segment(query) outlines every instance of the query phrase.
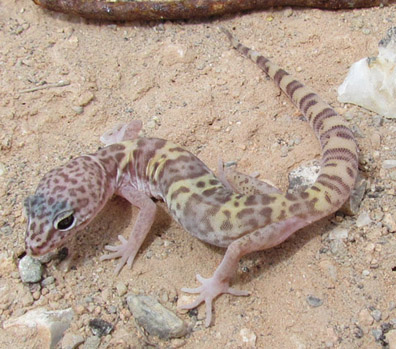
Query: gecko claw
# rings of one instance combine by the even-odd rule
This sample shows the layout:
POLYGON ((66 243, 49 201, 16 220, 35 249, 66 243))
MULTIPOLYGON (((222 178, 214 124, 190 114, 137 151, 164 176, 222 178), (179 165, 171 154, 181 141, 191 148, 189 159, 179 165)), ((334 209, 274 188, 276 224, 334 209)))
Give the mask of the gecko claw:
POLYGON ((121 258, 121 259, 117 265, 115 271, 115 273, 117 276, 126 263, 130 270, 137 252, 137 250, 135 246, 128 243, 128 240, 121 235, 119 235, 118 238, 122 244, 118 245, 106 245, 105 250, 112 252, 106 255, 101 256, 100 259, 101 261, 106 260, 121 258))

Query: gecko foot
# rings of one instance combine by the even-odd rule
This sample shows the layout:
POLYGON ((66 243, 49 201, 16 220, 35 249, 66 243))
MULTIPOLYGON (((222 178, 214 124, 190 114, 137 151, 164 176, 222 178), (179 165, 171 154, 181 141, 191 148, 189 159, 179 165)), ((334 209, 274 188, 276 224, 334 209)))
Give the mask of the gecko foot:
POLYGON ((181 291, 188 293, 199 294, 198 298, 192 303, 180 306, 181 309, 192 309, 196 307, 204 301, 206 305, 206 317, 205 326, 208 327, 210 326, 212 317, 212 303, 215 298, 223 293, 227 293, 236 296, 248 296, 249 292, 232 288, 229 287, 229 281, 224 281, 218 280, 215 276, 211 278, 207 279, 204 278, 198 274, 196 276, 197 279, 202 285, 196 288, 182 288, 181 291))
POLYGON ((131 268, 133 262, 138 250, 134 244, 130 244, 128 240, 121 235, 119 235, 118 237, 119 241, 120 239, 121 245, 115 245, 117 246, 110 245, 106 245, 104 249, 113 253, 101 256, 100 259, 101 261, 110 259, 121 258, 120 262, 116 265, 115 274, 118 274, 125 264, 130 268, 131 268))

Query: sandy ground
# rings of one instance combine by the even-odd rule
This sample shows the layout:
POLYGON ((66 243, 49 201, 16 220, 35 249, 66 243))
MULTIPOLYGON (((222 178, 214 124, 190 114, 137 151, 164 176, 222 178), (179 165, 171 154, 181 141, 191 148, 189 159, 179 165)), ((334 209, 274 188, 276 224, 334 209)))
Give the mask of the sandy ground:
MULTIPOLYGON (((258 12, 208 21, 108 24, 43 11, 28 0, 0 0, 0 139, 1 281, 2 297, 10 298, 0 309, 1 323, 40 305, 52 309, 74 308, 76 314, 68 333, 91 337, 88 320, 100 317, 116 326, 112 333, 102 338, 101 347, 138 348, 156 342, 159 347, 210 348, 226 347, 291 348, 376 348, 384 344, 375 340, 372 331, 396 319, 396 241, 391 227, 395 220, 395 171, 382 169, 382 161, 396 158, 395 120, 384 120, 381 126, 376 115, 358 107, 341 105, 336 99, 336 89, 342 82, 350 65, 362 57, 376 55, 378 42, 389 27, 396 24, 396 6, 349 11, 329 12, 312 9, 284 9, 258 12), (314 89, 343 115, 348 116, 357 134, 369 187, 358 214, 368 212, 373 222, 363 227, 355 226, 356 217, 332 216, 302 230, 279 247, 243 258, 233 285, 251 292, 251 297, 222 296, 215 301, 214 325, 208 329, 203 326, 204 306, 199 307, 198 322, 187 314, 180 314, 191 326, 193 331, 182 339, 163 341, 145 337, 134 321, 117 289, 120 284, 127 286, 128 291, 155 296, 169 309, 176 311, 176 299, 184 294, 179 289, 196 286, 195 273, 210 277, 225 251, 204 244, 190 236, 172 220, 162 204, 151 233, 140 252, 132 269, 124 269, 118 277, 113 275, 115 262, 99 262, 105 244, 116 242, 118 234, 128 235, 137 214, 123 199, 114 198, 88 228, 80 233, 74 267, 65 273, 53 263, 48 266, 45 275, 55 276, 55 287, 22 285, 17 270, 18 259, 24 252, 25 221, 22 214, 23 199, 33 192, 39 180, 47 171, 71 158, 98 149, 100 135, 117 124, 141 118, 147 135, 169 139, 186 147, 215 170, 220 157, 226 161, 237 161, 240 170, 249 173, 256 171, 282 188, 287 188, 287 172, 306 161, 320 156, 320 148, 311 130, 291 104, 255 66, 232 50, 224 36, 217 28, 220 24, 232 30, 243 43, 264 53, 314 89), (348 238, 334 244, 329 235, 336 226, 348 229, 348 238), (68 85, 23 93, 25 89, 66 81, 68 85), (306 301, 309 296, 320 298, 324 304, 314 308, 306 301), (255 339, 245 344, 247 337, 255 339)), ((34 336, 16 335, 0 328, 0 347, 40 348, 39 341, 34 336)))

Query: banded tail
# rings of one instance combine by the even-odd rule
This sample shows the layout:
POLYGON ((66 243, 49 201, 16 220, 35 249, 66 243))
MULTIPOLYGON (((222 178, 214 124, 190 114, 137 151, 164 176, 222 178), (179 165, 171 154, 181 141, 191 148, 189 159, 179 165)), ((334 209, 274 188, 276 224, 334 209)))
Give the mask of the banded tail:
POLYGON ((358 171, 358 148, 352 132, 347 126, 346 122, 341 118, 335 110, 310 89, 295 79, 284 70, 259 53, 243 45, 225 28, 221 28, 231 42, 232 46, 244 56, 249 58, 259 66, 293 102, 304 115, 310 124, 321 144, 322 152, 321 170, 317 179, 313 185, 304 190, 302 197, 317 198, 314 209, 319 212, 328 214, 337 210, 348 198, 355 184, 358 171))

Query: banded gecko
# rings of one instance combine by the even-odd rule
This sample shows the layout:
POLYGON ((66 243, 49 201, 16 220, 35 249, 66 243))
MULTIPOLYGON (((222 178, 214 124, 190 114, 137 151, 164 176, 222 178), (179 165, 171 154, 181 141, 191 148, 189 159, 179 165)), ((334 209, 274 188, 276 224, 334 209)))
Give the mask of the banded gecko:
POLYGON ((296 231, 336 211, 349 196, 354 185, 358 170, 357 146, 352 133, 342 118, 321 98, 265 57, 239 43, 227 30, 223 29, 235 49, 258 65, 284 92, 303 113, 319 139, 323 153, 320 173, 314 184, 295 193, 284 194, 278 189, 245 174, 231 170, 221 170, 219 178, 200 160, 190 152, 169 141, 155 138, 144 138, 137 136, 143 123, 134 121, 116 128, 100 138, 107 146, 94 153, 78 157, 59 167, 52 170, 42 178, 34 195, 28 197, 25 201, 28 222, 26 234, 26 250, 33 255, 42 255, 62 245, 90 222, 114 194, 121 196, 140 209, 137 219, 128 239, 119 235, 120 245, 104 247, 111 253, 101 256, 101 260, 121 258, 114 272, 119 273, 125 264, 131 266, 155 218, 156 208, 153 198, 163 200, 174 218, 185 230, 206 243, 226 248, 224 258, 211 277, 207 279, 197 275, 200 286, 196 288, 183 288, 182 291, 199 294, 194 302, 183 307, 187 309, 195 308, 202 302, 206 302, 206 325, 210 326, 212 317, 212 301, 221 294, 248 295, 248 292, 231 288, 230 283, 241 257, 251 252, 270 248, 281 243, 296 231))

